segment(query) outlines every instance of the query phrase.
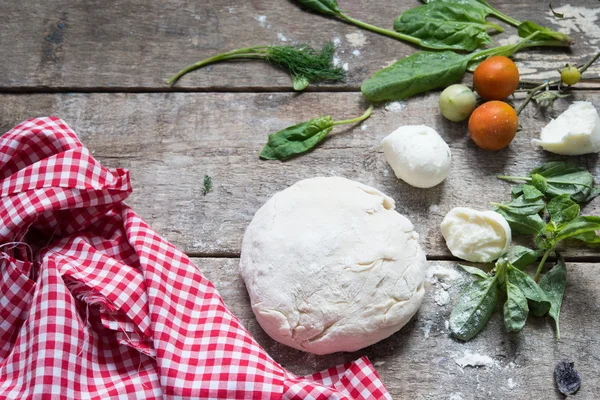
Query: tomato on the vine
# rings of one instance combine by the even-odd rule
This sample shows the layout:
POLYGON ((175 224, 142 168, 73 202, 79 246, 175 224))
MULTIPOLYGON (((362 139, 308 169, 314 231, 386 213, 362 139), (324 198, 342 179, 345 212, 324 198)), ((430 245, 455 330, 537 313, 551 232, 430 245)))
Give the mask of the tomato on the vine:
POLYGON ((468 125, 469 134, 477 146, 487 150, 499 150, 509 145, 514 138, 518 127, 518 118, 514 109, 507 103, 500 101, 489 101, 478 107, 471 115, 468 125))
POLYGON ((517 67, 513 61, 504 56, 493 56, 480 63, 474 71, 473 80, 475 90, 484 100, 500 100, 504 99, 513 93, 517 89, 519 82, 519 72, 517 67))
POLYGON ((561 74, 561 79, 563 83, 570 86, 575 84, 579 82, 580 81, 581 73, 576 67, 568 65, 562 69, 561 74))

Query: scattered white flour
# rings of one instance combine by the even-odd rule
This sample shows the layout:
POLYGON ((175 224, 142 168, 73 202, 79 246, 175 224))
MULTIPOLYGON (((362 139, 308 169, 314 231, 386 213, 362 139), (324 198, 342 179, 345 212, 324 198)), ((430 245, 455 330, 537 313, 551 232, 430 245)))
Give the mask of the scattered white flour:
POLYGON ((196 20, 200 20, 201 17, 200 16, 196 14, 192 14, 192 15, 196 20))
POLYGON ((261 27, 268 27, 266 21, 267 17, 264 15, 258 15, 260 16, 256 16, 255 18, 259 23, 261 27))
POLYGON ((498 44, 501 46, 506 45, 518 43, 522 38, 517 35, 511 35, 506 37, 505 37, 498 40, 498 44))
POLYGON ((364 131, 365 129, 366 131, 369 125, 364 123, 362 124, 361 125, 360 129, 364 131))
POLYGON ((517 386, 516 382, 514 382, 512 378, 509 378, 507 382, 508 388, 512 390, 513 389, 517 386))
POLYGON ((403 101, 394 101, 387 103, 384 107, 386 111, 397 113, 402 111, 406 106, 406 103, 403 101))
POLYGON ((390 173, 388 169, 384 169, 383 172, 383 176, 386 177, 390 175, 390 173))
POLYGON ((462 274, 456 270, 452 268, 445 267, 440 265, 434 265, 429 267, 427 271, 427 277, 429 281, 438 280, 442 282, 449 283, 459 280, 463 280, 462 274))
POLYGON ((333 64, 334 66, 338 66, 340 63, 340 59, 334 56, 333 59, 333 64))
POLYGON ((268 97, 268 101, 269 100, 273 99, 273 95, 269 95, 268 97))
POLYGON ((479 366, 488 367, 492 367, 498 365, 498 362, 486 355, 477 354, 475 353, 471 353, 467 351, 462 357, 455 359, 456 364, 457 364, 462 368, 469 366, 474 367, 481 367, 479 366))
POLYGON ((341 39, 338 37, 336 37, 333 39, 333 43, 335 47, 339 47, 341 43, 341 39))
POLYGON ((365 43, 367 38, 366 37, 361 31, 356 31, 358 32, 347 34, 345 35, 347 40, 348 40, 353 47, 362 47, 365 43))
POLYGON ((574 32, 581 32, 585 33, 582 40, 591 44, 596 44, 600 42, 600 7, 596 8, 589 8, 573 6, 567 4, 555 9, 556 12, 565 14, 563 19, 558 19, 554 17, 551 11, 548 12, 546 19, 559 26, 558 31, 568 34, 574 32))
POLYGON ((448 304, 450 300, 450 299, 449 295, 447 291, 443 289, 436 291, 434 295, 434 300, 438 305, 439 306, 444 306, 448 304))
POLYGON ((427 320, 424 324, 422 328, 421 328, 423 332, 425 340, 426 339, 430 338, 429 337, 430 332, 433 325, 433 321, 431 320, 427 320))
POLYGON ((387 362, 383 361, 375 361, 374 364, 375 367, 379 367, 385 364, 387 362))
POLYGON ((288 40, 282 33, 278 32, 277 35, 278 39, 283 42, 287 42, 288 40))
POLYGON ((460 393, 454 393, 450 396, 449 400, 464 400, 464 399, 460 393))
POLYGON ((360 50, 356 49, 357 50, 353 50, 352 53, 353 55, 357 57, 361 55, 361 54, 360 50))
POLYGON ((228 8, 228 12, 230 13, 234 13, 235 9, 234 7, 226 7, 228 8))
POLYGON ((344 63, 342 66, 342 68, 344 71, 348 71, 349 67, 348 63, 344 63))

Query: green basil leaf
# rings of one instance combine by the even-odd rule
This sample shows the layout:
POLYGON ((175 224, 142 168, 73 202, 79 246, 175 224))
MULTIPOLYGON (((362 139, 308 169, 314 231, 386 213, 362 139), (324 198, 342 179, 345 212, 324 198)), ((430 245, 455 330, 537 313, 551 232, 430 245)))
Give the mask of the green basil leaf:
POLYGON ((469 57, 449 51, 441 52, 419 52, 398 61, 392 65, 375 73, 362 84, 361 91, 368 100, 375 101, 402 99, 440 87, 445 87, 457 81, 464 75, 469 57))
POLYGON ((525 296, 519 287, 509 281, 506 282, 507 295, 507 299, 504 306, 504 319, 505 327, 508 332, 518 332, 522 329, 526 321, 529 310, 526 297, 525 296))
POLYGON ((549 314, 555 321, 557 339, 560 339, 559 320, 560 310, 562 303, 567 277, 567 271, 563 257, 560 257, 554 267, 543 276, 539 283, 539 287, 543 290, 550 301, 551 305, 549 312, 549 314))
POLYGON ((600 236, 594 231, 588 231, 571 237, 572 239, 576 239, 584 242, 589 245, 593 245, 600 244, 600 236))
POLYGON ((555 197, 564 194, 569 194, 572 200, 579 204, 587 201, 598 192, 594 188, 593 176, 585 169, 576 165, 566 162, 549 162, 534 170, 531 175, 533 185, 549 197, 555 197), (540 177, 544 177, 543 181, 540 177))
POLYGON ((569 194, 562 194, 564 195, 557 196, 550 200, 547 205, 547 209, 551 219, 555 226, 559 226, 572 220, 579 216, 580 211, 580 207, 576 202, 572 201, 569 194))
POLYGON ((482 270, 478 268, 459 264, 460 267, 467 272, 471 274, 480 278, 486 279, 490 277, 482 270))
POLYGON ((534 187, 538 189, 540 191, 544 193, 548 190, 548 183, 544 176, 535 173, 531 175, 532 181, 531 181, 534 187))
POLYGON ((524 194, 523 191, 523 185, 514 185, 511 189, 511 197, 514 199, 524 194))
POLYGON ((333 121, 331 116, 324 116, 315 118, 309 121, 292 126, 270 135, 267 143, 261 152, 260 157, 266 159, 270 159, 285 160, 295 155, 303 153, 311 149, 324 139, 327 134, 333 129, 333 121))
MULTIPOLYGON (((585 238, 592 239, 588 236, 592 232, 600 231, 600 216, 579 216, 564 225, 558 232, 556 238, 556 242, 569 238, 573 238, 578 239, 585 238)), ((596 243, 594 240, 592 243, 596 243)))
POLYGON ((419 38, 430 48, 472 51, 486 44, 491 43, 491 37, 487 34, 488 27, 502 32, 502 28, 486 21, 487 11, 482 7, 475 7, 455 1, 435 1, 428 4, 410 9, 399 16, 394 23, 394 29, 398 32, 410 35, 419 38))
POLYGON ((530 308, 531 312, 536 316, 543 316, 550 310, 551 304, 549 299, 546 294, 529 275, 522 271, 509 265, 507 272, 508 276, 508 281, 518 287, 526 298, 531 301, 532 305, 530 308))
POLYGON ((333 16, 337 15, 341 12, 338 5, 336 0, 295 0, 304 6, 312 10, 325 15, 333 16))
POLYGON ((309 81, 306 77, 302 76, 295 76, 293 80, 293 89, 297 91, 301 91, 308 87, 310 82, 309 81))
POLYGON ((518 215, 529 215, 538 214, 546 205, 542 198, 527 200, 523 195, 506 204, 492 203, 497 209, 501 209, 510 213, 518 215))
POLYGON ((533 250, 523 246, 517 245, 510 249, 508 253, 504 256, 510 264, 512 264, 514 267, 522 269, 528 265, 536 261, 543 253, 543 251, 537 250, 533 250))
POLYGON ((539 32, 538 33, 535 38, 538 41, 556 41, 568 46, 572 45, 574 42, 572 38, 565 34, 552 30, 552 29, 540 26, 535 23, 531 21, 523 21, 518 27, 518 35, 521 37, 527 37, 535 32, 539 32))
POLYGON ((454 336, 462 340, 467 341, 477 335, 486 324, 495 308, 497 299, 498 285, 496 277, 490 277, 473 282, 463 290, 456 305, 453 310, 450 316, 450 328, 454 336))
POLYGON ((525 199, 529 200, 533 200, 537 199, 545 197, 544 196, 544 194, 535 187, 531 185, 526 184, 522 184, 521 187, 522 192, 525 199))
POLYGON ((538 214, 530 215, 521 215, 510 212, 499 208, 496 212, 500 214, 506 219, 510 226, 513 233, 528 234, 537 235, 545 229, 546 224, 538 214))

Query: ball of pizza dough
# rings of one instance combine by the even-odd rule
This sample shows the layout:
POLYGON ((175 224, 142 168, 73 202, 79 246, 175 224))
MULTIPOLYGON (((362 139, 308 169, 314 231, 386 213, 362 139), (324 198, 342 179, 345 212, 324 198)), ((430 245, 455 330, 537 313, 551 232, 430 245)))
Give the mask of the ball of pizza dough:
POLYGON ((394 200, 373 188, 357 182, 337 177, 319 177, 300 181, 276 194, 259 209, 247 229, 243 241, 240 265, 242 275, 249 293, 253 310, 260 325, 276 341, 317 355, 343 351, 354 351, 380 341, 402 328, 417 311, 423 301, 426 258, 418 242, 418 236, 409 220, 395 211, 394 200))

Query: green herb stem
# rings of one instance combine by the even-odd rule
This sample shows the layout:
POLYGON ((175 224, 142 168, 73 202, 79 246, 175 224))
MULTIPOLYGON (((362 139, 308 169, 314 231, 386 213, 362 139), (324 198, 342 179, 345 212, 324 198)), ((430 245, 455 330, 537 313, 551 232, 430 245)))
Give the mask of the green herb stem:
POLYGON ((255 59, 259 58, 262 59, 266 58, 268 46, 259 46, 257 47, 252 47, 236 49, 228 52, 216 55, 189 65, 184 68, 167 80, 166 83, 170 85, 177 81, 180 78, 187 73, 196 69, 221 61, 235 59, 255 59))
MULTIPOLYGON (((521 114, 520 113, 539 91, 549 88, 554 85, 561 85, 561 78, 556 80, 550 81, 539 84, 535 82, 527 81, 522 81, 521 83, 532 85, 539 85, 527 90, 529 93, 525 100, 522 103, 516 110, 517 115, 521 114)), ((584 64, 578 68, 579 71, 582 75, 600 56, 600 52, 599 52, 584 64)), ((525 47, 529 47, 531 45, 531 41, 530 43, 525 47)), ((551 41, 546 43, 552 43, 551 41)))
POLYGON ((521 21, 519 21, 490 7, 490 11, 492 15, 504 22, 505 22, 513 26, 517 27, 521 25, 521 21))
POLYGON ((534 279, 537 282, 539 279, 539 277, 547 259, 549 255, 553 249, 551 248, 547 250, 546 250, 538 266, 534 279))
POLYGON ((493 29, 500 33, 504 32, 504 29, 500 26, 496 24, 490 22, 486 22, 486 24, 485 24, 488 28, 492 28, 493 29))
POLYGON ((341 125, 346 124, 357 123, 362 121, 366 119, 371 115, 373 108, 372 104, 365 112, 364 114, 359 117, 358 117, 351 119, 336 121, 333 122, 333 125, 341 125))
POLYGON ((528 182, 532 180, 530 177, 523 177, 513 176, 499 175, 498 174, 497 179, 508 181, 516 181, 520 180, 524 181, 528 181, 528 182))
POLYGON ((390 30, 378 27, 364 22, 353 18, 341 13, 337 15, 342 19, 357 26, 370 31, 396 39, 406 41, 413 44, 426 48, 431 48, 427 44, 423 43, 420 39, 407 35, 390 30))

